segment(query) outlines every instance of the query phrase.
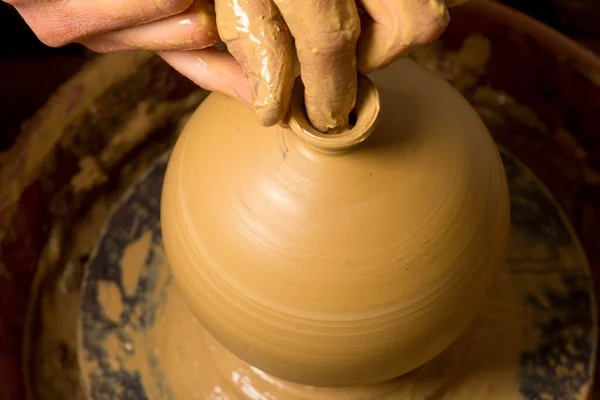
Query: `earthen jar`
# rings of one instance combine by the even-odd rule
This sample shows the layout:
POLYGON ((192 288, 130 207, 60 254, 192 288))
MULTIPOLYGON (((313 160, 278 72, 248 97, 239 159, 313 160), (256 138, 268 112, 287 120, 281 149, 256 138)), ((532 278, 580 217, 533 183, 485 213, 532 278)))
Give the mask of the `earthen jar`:
POLYGON ((404 374, 438 355, 464 331, 476 315, 505 258, 509 227, 509 200, 503 167, 495 144, 473 108, 448 83, 407 59, 394 66, 394 75, 385 70, 359 80, 355 125, 341 134, 321 134, 312 128, 304 112, 302 84, 296 83, 288 127, 262 127, 251 110, 235 100, 213 93, 198 108, 180 137, 172 155, 164 185, 161 221, 165 247, 176 283, 200 321, 219 342, 243 360, 280 378, 313 386, 341 386, 377 383, 404 374))

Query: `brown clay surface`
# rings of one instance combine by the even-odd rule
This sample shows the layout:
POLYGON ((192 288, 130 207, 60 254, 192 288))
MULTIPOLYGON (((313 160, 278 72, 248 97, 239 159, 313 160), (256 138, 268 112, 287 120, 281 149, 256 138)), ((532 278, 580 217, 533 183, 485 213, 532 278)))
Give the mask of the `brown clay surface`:
MULTIPOLYGON (((381 111, 374 107, 380 100, 366 88, 358 95, 357 122, 351 130, 333 136, 312 130, 302 107, 293 107, 290 128, 261 126, 250 109, 225 95, 211 94, 191 117, 172 154, 164 185, 161 214, 163 238, 175 280, 202 324, 230 351, 247 362, 274 375, 303 384, 340 386, 378 383, 410 371, 437 355, 463 332, 475 316, 505 257, 509 225, 508 192, 500 157, 488 131, 470 105, 442 79, 410 60, 401 60, 388 69, 371 74, 381 98, 381 111), (363 143, 346 151, 348 138, 363 143), (332 147, 338 144, 343 152, 331 155, 332 147), (362 134, 376 126, 366 140, 362 134)), ((301 87, 292 101, 302 105, 301 87)))

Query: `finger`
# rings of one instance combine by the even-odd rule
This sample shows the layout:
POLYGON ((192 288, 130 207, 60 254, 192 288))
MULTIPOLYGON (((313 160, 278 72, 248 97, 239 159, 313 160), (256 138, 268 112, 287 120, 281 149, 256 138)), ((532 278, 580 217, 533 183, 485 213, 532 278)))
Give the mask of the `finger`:
POLYGON ((204 89, 212 91, 216 91, 237 99, 251 107, 252 101, 252 96, 249 84, 240 65, 233 56, 226 52, 212 48, 195 51, 173 52, 168 52, 158 53, 161 57, 175 69, 204 89))
POLYGON ((347 125, 349 115, 355 105, 357 85, 356 56, 356 43, 360 34, 360 22, 354 0, 305 0, 299 8, 298 3, 290 0, 276 0, 276 4, 279 8, 293 36, 301 69, 301 74, 305 89, 305 101, 307 114, 313 126, 321 132, 347 125))
POLYGON ((208 0, 196 0, 190 8, 183 13, 157 21, 129 28, 108 32, 77 41, 96 52, 109 52, 139 49, 158 51, 197 50, 212 46, 219 41, 219 37, 216 26, 214 5, 208 0))
POLYGON ((443 0, 362 0, 362 4, 371 18, 362 18, 362 34, 358 43, 358 68, 361 73, 365 74, 387 66, 416 47, 427 44, 438 38, 449 23, 449 16, 443 0))
POLYGON ((263 125, 270 126, 282 121, 288 110, 294 81, 292 54, 293 47, 290 34, 276 6, 269 0, 215 0, 218 30, 221 38, 226 44, 230 53, 236 58, 244 70, 252 90, 254 110, 263 125))
POLYGON ((193 0, 74 0, 62 1, 39 1, 7 0, 12 2, 26 22, 42 42, 51 47, 58 47, 74 42, 79 38, 142 24, 154 21, 184 12, 191 5, 193 0))

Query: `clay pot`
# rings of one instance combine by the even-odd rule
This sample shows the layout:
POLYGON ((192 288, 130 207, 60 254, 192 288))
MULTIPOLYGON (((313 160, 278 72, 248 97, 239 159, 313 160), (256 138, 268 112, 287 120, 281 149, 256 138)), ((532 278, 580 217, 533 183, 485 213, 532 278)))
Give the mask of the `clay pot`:
POLYGON ((429 361, 455 340, 474 318, 504 259, 509 227, 508 193, 503 169, 495 144, 474 110, 448 83, 407 59, 389 69, 360 80, 354 128, 341 134, 322 134, 311 128, 304 110, 301 83, 295 87, 289 127, 262 128, 252 112, 234 100, 212 93, 198 108, 179 139, 171 158, 164 186, 161 220, 165 247, 177 284, 201 322, 214 337, 241 359, 279 377, 299 383, 320 386, 371 384, 399 376, 429 361))

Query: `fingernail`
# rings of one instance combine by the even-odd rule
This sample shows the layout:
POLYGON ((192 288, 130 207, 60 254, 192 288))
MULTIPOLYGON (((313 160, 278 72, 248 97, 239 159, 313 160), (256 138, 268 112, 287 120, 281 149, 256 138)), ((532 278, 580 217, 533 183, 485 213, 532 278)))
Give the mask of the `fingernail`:
POLYGON ((252 94, 249 84, 244 87, 234 87, 233 90, 236 96, 241 102, 245 103, 248 107, 252 107, 253 105, 252 94))

